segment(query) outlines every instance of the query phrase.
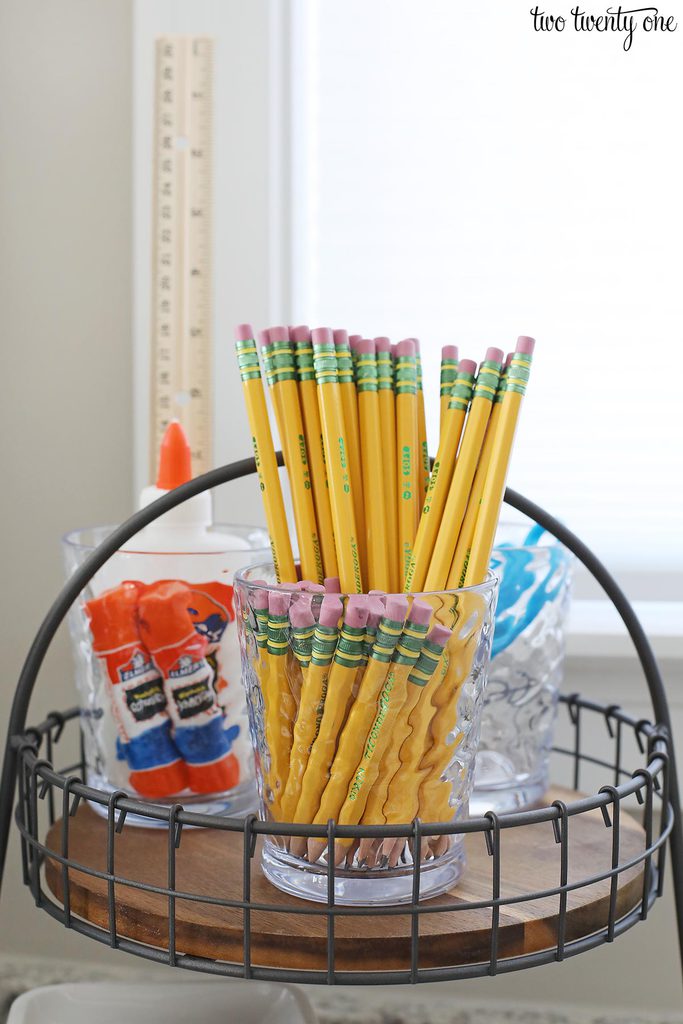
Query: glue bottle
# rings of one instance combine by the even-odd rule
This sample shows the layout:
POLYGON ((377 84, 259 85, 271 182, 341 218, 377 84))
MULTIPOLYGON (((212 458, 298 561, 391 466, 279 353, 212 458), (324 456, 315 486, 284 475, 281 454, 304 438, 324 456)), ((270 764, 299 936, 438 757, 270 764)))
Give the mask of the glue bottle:
MULTIPOLYGON (((211 496, 207 490, 187 500, 159 517, 130 540, 125 550, 148 552, 179 553, 186 554, 225 551, 250 551, 250 545, 243 537, 218 533, 210 530, 213 520, 211 496)), ((161 443, 157 479, 155 484, 144 488, 141 493, 139 508, 143 508, 169 491, 192 479, 192 469, 190 444, 183 428, 177 419, 169 423, 161 443)))
MULTIPOLYGON (((248 721, 241 679, 241 663, 236 631, 232 581, 234 571, 249 564, 269 559, 267 536, 257 528, 234 533, 221 533, 212 528, 212 505, 210 492, 205 491, 183 502, 159 517, 133 537, 117 555, 116 571, 119 576, 138 584, 141 598, 148 586, 165 581, 174 581, 187 587, 189 592, 187 609, 195 631, 206 642, 202 653, 212 672, 211 686, 222 717, 226 743, 220 744, 221 756, 228 750, 232 752, 231 789, 253 779, 252 754, 248 734, 248 721)), ((156 483, 143 489, 138 506, 142 508, 169 491, 192 479, 191 451, 188 439, 180 423, 175 419, 168 425, 162 441, 156 483)), ((207 766, 203 782, 195 770, 194 791, 208 791, 207 780, 210 773, 207 766)))

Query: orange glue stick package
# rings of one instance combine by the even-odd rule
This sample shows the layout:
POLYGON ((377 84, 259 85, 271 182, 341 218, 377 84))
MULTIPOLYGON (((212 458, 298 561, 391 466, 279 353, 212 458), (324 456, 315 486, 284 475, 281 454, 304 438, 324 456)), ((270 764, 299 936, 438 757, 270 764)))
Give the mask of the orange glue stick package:
POLYGON ((139 609, 141 633, 162 676, 173 730, 173 738, 186 763, 189 788, 196 793, 220 792, 235 786, 239 777, 239 764, 230 749, 230 741, 223 727, 223 719, 212 684, 213 672, 206 658, 208 639, 196 632, 190 612, 191 593, 188 587, 176 580, 146 586, 139 599, 139 609))
POLYGON ((119 752, 130 768, 128 781, 131 788, 140 795, 153 798, 181 792, 187 785, 187 771, 181 756, 171 737, 171 724, 168 716, 163 681, 140 637, 137 619, 137 588, 130 584, 124 584, 90 601, 85 606, 93 638, 93 649, 103 667, 108 686, 112 711, 119 735, 119 752))

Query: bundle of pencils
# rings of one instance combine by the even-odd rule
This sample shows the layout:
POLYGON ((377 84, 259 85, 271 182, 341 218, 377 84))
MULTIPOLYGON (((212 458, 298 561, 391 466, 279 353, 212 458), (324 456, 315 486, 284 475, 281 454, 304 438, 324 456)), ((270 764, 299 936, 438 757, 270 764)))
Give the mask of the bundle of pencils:
MULTIPOLYGON (((261 354, 290 485, 302 581, 297 581, 254 331, 249 324, 238 326, 236 347, 279 588, 265 601, 256 591, 251 602, 265 708, 265 730, 269 761, 264 771, 264 797, 273 818, 300 823, 400 823, 419 815, 425 821, 448 820, 452 788, 443 774, 452 758, 458 693, 469 672, 487 605, 479 592, 466 589, 450 600, 449 592, 483 583, 486 577, 519 413, 529 375, 534 340, 523 336, 505 361, 502 350, 489 348, 478 368, 453 346, 444 347, 439 385, 440 437, 433 469, 427 454, 424 392, 418 342, 410 337, 392 346, 387 338, 364 339, 341 330, 275 327, 259 333, 261 354)), ((361 844, 360 859, 392 863, 397 855, 394 845, 371 850, 361 844)), ((291 852, 318 857, 318 844, 292 840, 291 852)), ((347 860, 356 853, 357 844, 338 844, 338 859, 347 860)))

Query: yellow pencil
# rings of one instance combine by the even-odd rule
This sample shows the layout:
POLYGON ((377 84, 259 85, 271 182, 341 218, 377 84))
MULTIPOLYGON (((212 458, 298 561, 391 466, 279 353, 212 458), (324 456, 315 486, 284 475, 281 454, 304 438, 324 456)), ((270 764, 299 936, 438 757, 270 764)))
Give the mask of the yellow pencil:
POLYGON ((386 454, 381 446, 381 425, 378 395, 377 368, 374 342, 365 338, 358 345, 356 370, 361 443, 363 491, 365 508, 367 567, 367 584, 369 589, 380 589, 386 592, 390 589, 389 564, 386 529, 386 514, 385 493, 382 466, 386 454))
MULTIPOLYGON (((390 667, 378 699, 377 710, 366 739, 362 756, 351 779, 347 794, 338 817, 339 824, 357 824, 363 815, 369 794, 378 776, 384 753, 390 742, 397 718, 406 699, 408 679, 417 661, 425 640, 432 611, 431 606, 417 599, 413 603, 402 634, 392 658, 390 667)), ((349 847, 351 840, 338 840, 341 847, 349 847)))
POLYGON ((298 393, 293 351, 289 341, 287 327, 274 327, 268 331, 269 342, 262 345, 268 383, 280 406, 283 453, 289 479, 300 558, 302 577, 322 583, 324 576, 319 539, 312 493, 310 468, 298 393))
POLYGON ((410 732, 399 751, 400 759, 400 767, 390 782, 386 799, 383 809, 385 822, 393 824, 412 821, 419 813, 419 791, 423 776, 418 770, 428 744, 428 735, 431 722, 437 709, 433 701, 435 694, 441 689, 449 664, 449 658, 442 656, 438 668, 428 690, 411 713, 409 719, 410 732))
POLYGON ((470 491, 480 454, 488 421, 500 378, 501 365, 504 355, 500 349, 488 348, 485 359, 480 366, 474 389, 473 396, 443 514, 442 526, 437 535, 425 582, 425 590, 430 591, 439 591, 444 589, 448 578, 470 491))
POLYGON ((263 367, 266 380, 269 382, 269 392, 274 414, 277 431, 280 442, 280 448, 284 450, 284 427, 281 397, 280 391, 270 387, 270 379, 272 372, 272 364, 269 356, 270 346, 270 335, 268 329, 258 331, 258 338, 261 349, 261 354, 263 361, 263 367))
POLYGON ((419 515, 419 477, 421 470, 419 455, 419 443, 417 409, 417 378, 415 356, 415 343, 411 338, 397 344, 395 371, 397 435, 398 517, 400 579, 403 583, 410 564, 419 515))
POLYGON ((375 341, 377 364, 378 399, 380 415, 380 431, 382 455, 382 475, 385 498, 386 523, 385 527, 389 570, 389 584, 386 589, 394 593, 401 589, 398 558, 398 528, 396 430, 396 420, 394 382, 394 371, 390 340, 385 337, 377 337, 375 341))
POLYGON ((534 339, 523 336, 518 339, 515 352, 509 364, 504 395, 500 408, 499 420, 478 513, 465 578, 465 586, 483 581, 489 566, 490 557, 505 489, 505 484, 519 413, 529 377, 532 356, 535 344, 534 339))
POLYGON ((474 590, 459 593, 452 609, 442 609, 450 616, 453 611, 456 617, 456 630, 444 653, 444 660, 447 664, 441 683, 432 693, 431 702, 435 711, 429 723, 429 734, 417 772, 419 787, 419 816, 424 821, 448 821, 448 806, 453 790, 452 784, 443 778, 445 770, 454 757, 461 739, 458 729, 458 696, 460 688, 469 676, 478 645, 477 641, 488 609, 486 596, 474 590))
POLYGON ((452 387, 456 380, 458 371, 458 346, 451 345, 442 347, 442 354, 440 370, 440 438, 443 432, 445 415, 450 399, 452 387))
POLYGON ((248 323, 236 327, 236 346, 259 483, 265 512, 275 570, 278 581, 294 581, 297 577, 287 525, 286 515, 271 433, 253 329, 248 323))
POLYGON ((299 800, 303 778, 307 767, 311 747, 318 733, 325 703, 331 666, 339 635, 339 622, 343 609, 341 600, 337 596, 326 595, 321 602, 319 621, 315 628, 311 650, 311 659, 301 688, 299 712, 294 726, 289 768, 281 804, 282 821, 291 821, 299 800))
POLYGON ((327 328, 317 328, 312 333, 312 338, 322 431, 325 447, 331 508, 340 581, 343 593, 362 593, 363 581, 360 561, 358 535, 355 517, 354 500, 343 411, 338 383, 337 358, 331 331, 327 328))
POLYGON ((457 378, 452 391, 441 437, 421 515, 411 557, 405 577, 404 588, 406 592, 418 592, 422 589, 430 563, 437 535, 443 521, 443 513, 454 472, 458 448, 473 389, 477 364, 465 358, 461 362, 457 378))
POLYGON ((324 572, 329 577, 337 574, 337 562, 324 448, 321 426, 310 329, 300 325, 292 330, 291 335, 295 350, 299 393, 308 455, 310 462, 312 487, 324 572))
POLYGON ((267 778, 269 789, 268 800, 274 820, 280 820, 280 804, 288 776, 293 724, 296 717, 296 703, 291 691, 287 671, 288 638, 289 624, 288 608, 291 595, 270 590, 268 597, 269 613, 268 617, 267 654, 269 668, 266 687, 263 694, 264 700, 265 736, 269 754, 269 764, 267 778))
POLYGON ((318 733, 312 745, 302 783, 299 799, 292 820, 299 823, 312 823, 320 805, 320 799, 327 783, 345 718, 348 698, 354 681, 361 656, 368 613, 367 598, 363 595, 352 595, 348 600, 340 635, 329 676, 326 698, 318 733))
POLYGON ((367 578, 367 558, 363 495, 362 468, 362 456, 360 442, 360 428, 356 386, 354 372, 354 362, 347 332, 343 330, 336 330, 332 333, 337 360, 338 387, 341 399, 348 450, 348 460, 350 472, 362 576, 367 578))
MULTIPOLYGON (((408 609, 408 600, 402 596, 388 598, 385 614, 380 622, 367 666, 357 696, 340 737, 338 748, 330 770, 330 776, 322 795, 314 823, 325 823, 331 818, 336 818, 347 793, 350 780, 361 758, 366 740, 376 714, 378 697, 389 669, 392 656, 400 639, 408 609)), ((317 859, 324 846, 309 840, 309 859, 317 859)))
POLYGON ((418 435, 419 449, 422 472, 419 476, 419 506, 422 506, 429 482, 431 470, 426 425, 425 402, 424 398, 422 366, 419 340, 415 338, 416 354, 417 400, 418 435))
MULTIPOLYGON (((412 733, 411 721, 420 703, 429 704, 432 682, 438 682, 437 669, 441 661, 443 651, 451 635, 451 630, 437 623, 427 637, 416 664, 409 676, 406 700, 401 708, 381 763, 378 776, 369 794, 362 819, 365 824, 384 824, 387 819, 384 809, 390 784, 402 765, 401 751, 404 743, 412 733)), ((416 797, 419 789, 416 777, 405 776, 404 781, 405 788, 414 790, 416 797)), ((388 848, 393 845, 393 840, 389 840, 383 852, 388 853, 388 848)))
POLYGON ((505 391, 508 366, 513 355, 509 355, 502 374, 487 427, 481 454, 473 481, 467 508, 456 547, 447 583, 447 590, 463 587, 470 555, 471 546, 487 473, 492 453, 496 442, 495 438, 503 396, 505 391))

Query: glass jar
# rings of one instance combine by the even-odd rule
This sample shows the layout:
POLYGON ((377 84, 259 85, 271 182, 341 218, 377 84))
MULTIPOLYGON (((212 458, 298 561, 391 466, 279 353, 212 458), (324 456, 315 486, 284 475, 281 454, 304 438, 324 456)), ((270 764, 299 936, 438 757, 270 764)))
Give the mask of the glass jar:
POLYGON ((564 671, 565 629, 569 609, 573 556, 557 541, 540 528, 521 524, 500 524, 490 567, 500 578, 489 678, 483 710, 480 747, 477 757, 471 813, 479 815, 489 810, 503 812, 525 808, 542 801, 549 784, 549 758, 553 743, 558 699, 564 671))
MULTIPOLYGON (((253 809, 256 801, 254 770, 244 695, 240 682, 240 659, 233 598, 233 573, 242 566, 269 556, 268 536, 260 527, 217 525, 208 532, 217 539, 215 550, 184 552, 149 552, 132 547, 117 551, 96 573, 70 611, 69 622, 75 658, 88 784, 105 791, 122 790, 133 796, 161 803, 180 802, 201 813, 240 814, 253 809)), ((72 531, 62 539, 66 573, 73 573, 114 528, 109 525, 72 531)))
MULTIPOLYGON (((404 825, 419 817, 423 823, 459 821, 467 815, 487 672, 497 581, 492 575, 480 586, 448 592, 404 596, 323 594, 275 584, 272 563, 237 572, 235 590, 244 682, 256 765, 262 820, 326 826, 331 819, 344 826, 404 825)), ((334 845, 334 894, 340 904, 398 904, 412 899, 413 877, 411 841, 399 838, 379 840, 360 836, 338 839, 334 845)), ((308 899, 326 901, 328 890, 328 849, 324 839, 272 835, 264 838, 262 865, 267 878, 280 889, 308 899)), ((462 836, 430 836, 427 826, 421 848, 420 899, 451 889, 465 865, 462 836)))

